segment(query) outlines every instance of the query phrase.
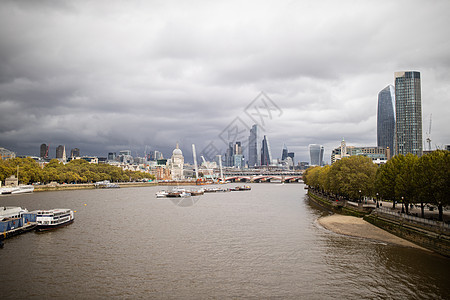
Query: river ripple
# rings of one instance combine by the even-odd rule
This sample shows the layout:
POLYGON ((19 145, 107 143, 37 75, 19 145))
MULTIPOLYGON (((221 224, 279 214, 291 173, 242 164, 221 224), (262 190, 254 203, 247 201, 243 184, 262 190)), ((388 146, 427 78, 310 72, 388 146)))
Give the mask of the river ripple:
POLYGON ((382 299, 448 299, 450 291, 449 269, 450 263, 448 259, 424 251, 338 235, 321 228, 316 221, 324 212, 311 205, 307 199, 303 184, 272 184, 253 184, 250 192, 207 194, 180 202, 155 198, 156 187, 48 192, 0 197, 0 206, 13 205, 34 209, 69 208, 77 211, 75 221, 72 225, 50 232, 25 234, 5 241, 5 248, 0 250, 1 298, 80 298, 87 299, 110 298, 160 298, 195 299, 210 298, 355 299, 359 298, 382 299))

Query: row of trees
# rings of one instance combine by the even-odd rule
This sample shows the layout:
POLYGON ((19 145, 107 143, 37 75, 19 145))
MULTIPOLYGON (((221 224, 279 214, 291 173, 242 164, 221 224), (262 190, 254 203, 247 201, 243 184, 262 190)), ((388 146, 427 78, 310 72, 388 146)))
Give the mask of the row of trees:
POLYGON ((442 220, 443 206, 450 205, 450 151, 438 150, 419 158, 412 154, 395 156, 385 164, 378 167, 369 158, 361 156, 353 156, 339 160, 330 166, 309 168, 303 176, 305 184, 312 188, 333 196, 351 199, 361 199, 361 197, 378 197, 382 199, 393 201, 394 209, 396 202, 404 202, 408 214, 408 205, 412 203, 421 205, 423 218, 424 212, 424 204, 429 203, 437 206, 439 210, 439 219, 442 220))
POLYGON ((19 181, 24 184, 37 183, 35 182, 48 183, 53 181, 61 183, 87 183, 105 180, 109 180, 113 182, 124 182, 141 180, 146 178, 155 179, 152 175, 137 171, 125 171, 118 167, 106 164, 91 164, 84 160, 73 160, 66 164, 61 163, 56 159, 51 160, 45 167, 41 168, 37 162, 30 158, 13 158, 15 159, 0 160, 0 180, 3 181, 8 177, 17 173, 17 167, 19 167, 19 181))

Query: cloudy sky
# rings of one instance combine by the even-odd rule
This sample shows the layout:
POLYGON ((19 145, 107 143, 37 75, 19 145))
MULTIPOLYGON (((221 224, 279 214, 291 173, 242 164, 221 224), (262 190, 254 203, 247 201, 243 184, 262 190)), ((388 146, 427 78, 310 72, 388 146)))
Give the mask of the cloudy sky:
POLYGON ((256 123, 262 125, 270 141, 274 158, 280 157, 283 143, 294 153, 297 161, 308 161, 307 144, 316 143, 326 146, 325 160, 330 161, 330 153, 344 137, 348 145, 376 146, 377 93, 386 86, 394 83, 394 71, 416 70, 421 72, 424 139, 432 113, 432 147, 450 144, 450 38, 450 1, 156 1, 19 1, 0 2, 0 145, 21 154, 39 154, 40 143, 50 143, 50 156, 55 156, 55 147, 61 143, 68 149, 79 147, 82 155, 103 155, 130 148, 133 155, 143 156, 145 151, 158 150, 169 156, 177 141, 189 162, 191 154, 191 144, 196 144, 197 152, 213 149, 224 152, 226 139, 233 139, 232 130, 248 138, 247 128, 256 123))

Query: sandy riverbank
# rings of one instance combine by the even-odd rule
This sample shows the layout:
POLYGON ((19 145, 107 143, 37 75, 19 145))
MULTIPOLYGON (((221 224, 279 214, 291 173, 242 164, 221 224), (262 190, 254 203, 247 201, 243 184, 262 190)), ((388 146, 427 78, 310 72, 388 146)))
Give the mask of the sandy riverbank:
POLYGON ((408 241, 398 237, 379 228, 365 221, 361 218, 350 216, 340 215, 334 214, 334 215, 323 217, 318 219, 319 224, 327 229, 336 233, 357 237, 366 238, 383 242, 395 244, 408 247, 412 247, 430 251, 408 241))

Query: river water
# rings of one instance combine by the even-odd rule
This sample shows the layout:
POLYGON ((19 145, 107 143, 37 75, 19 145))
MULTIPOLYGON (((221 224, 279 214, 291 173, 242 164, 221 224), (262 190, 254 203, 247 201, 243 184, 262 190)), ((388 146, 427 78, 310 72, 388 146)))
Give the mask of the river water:
POLYGON ((305 196, 304 184, 252 184, 252 191, 210 194, 182 200, 156 199, 155 194, 161 187, 124 188, 120 189, 47 192, 0 197, 0 206, 22 206, 29 210, 59 208, 70 208, 76 211, 74 224, 50 232, 38 233, 32 232, 6 240, 4 249, 0 249, 0 299, 78 298, 83 299, 116 298, 124 299, 148 298, 172 299, 239 298, 320 299, 448 299, 450 295, 450 260, 425 251, 339 235, 326 230, 316 223, 317 218, 327 213, 312 205, 305 196))

